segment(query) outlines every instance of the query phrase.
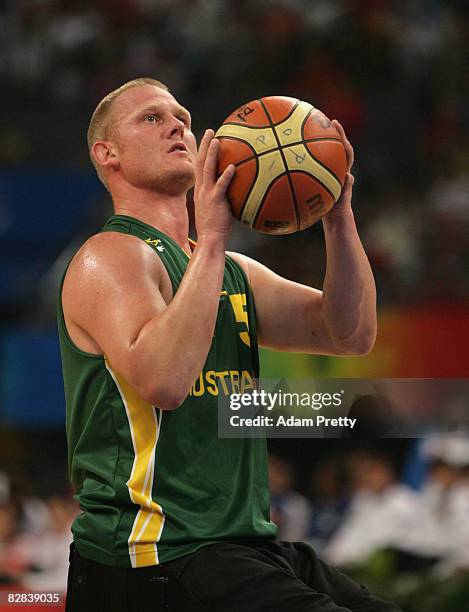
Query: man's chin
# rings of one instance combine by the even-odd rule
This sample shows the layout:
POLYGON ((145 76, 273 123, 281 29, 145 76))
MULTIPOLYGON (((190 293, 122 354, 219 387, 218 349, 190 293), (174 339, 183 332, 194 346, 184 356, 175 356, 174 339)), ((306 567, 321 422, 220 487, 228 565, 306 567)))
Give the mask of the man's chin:
POLYGON ((195 174, 192 167, 182 169, 179 169, 163 179, 160 178, 154 185, 159 191, 172 195, 177 195, 188 192, 195 184, 195 174))

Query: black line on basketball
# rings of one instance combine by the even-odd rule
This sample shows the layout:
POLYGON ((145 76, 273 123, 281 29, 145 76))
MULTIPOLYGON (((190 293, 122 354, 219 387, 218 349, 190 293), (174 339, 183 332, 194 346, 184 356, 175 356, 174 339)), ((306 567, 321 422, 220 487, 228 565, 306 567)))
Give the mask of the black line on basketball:
POLYGON ((295 212, 297 224, 297 231, 301 230, 300 229, 300 217, 298 204, 296 199, 296 195, 293 186, 291 178, 289 174, 289 170, 285 155, 282 148, 280 141, 269 113, 266 107, 261 98, 259 101, 263 107, 264 111, 268 118, 278 144, 279 151, 282 157, 286 172, 288 175, 288 179, 292 196, 294 202, 295 212))
MULTIPOLYGON (((258 208, 251 227, 254 229, 257 222, 259 216, 262 211, 264 203, 269 193, 273 187, 282 177, 287 176, 288 176, 289 172, 290 171, 286 171, 278 176, 272 181, 271 182, 264 195, 258 208)), ((296 215, 296 211, 295 209, 295 213, 296 215)))
POLYGON ((304 127, 306 122, 311 115, 315 110, 318 110, 314 107, 312 107, 308 113, 307 113, 302 122, 301 126, 300 133, 303 138, 304 135, 304 127))
MULTIPOLYGON (((247 140, 243 140, 235 136, 221 136, 216 140, 232 140, 236 142, 241 142, 249 147, 252 151, 252 155, 240 161, 233 164, 236 168, 256 157, 259 157, 255 150, 252 146, 247 140)), ((266 151, 266 153, 269 153, 275 149, 270 149, 270 151, 266 151)))
POLYGON ((222 127, 226 125, 241 126, 252 129, 265 129, 272 126, 256 126, 245 123, 239 122, 241 123, 231 122, 225 122, 219 127, 222 127))
MULTIPOLYGON (((250 158, 250 160, 255 159, 256 163, 256 171, 255 176, 251 183, 250 187, 247 193, 240 209, 240 211, 238 215, 238 219, 241 221, 242 216, 248 200, 250 195, 257 180, 259 173, 259 164, 257 156, 254 156, 254 158, 250 158)), ((251 226, 252 228, 252 223, 251 226)))
MULTIPOLYGON (((291 110, 289 112, 285 118, 274 124, 275 123, 272 123, 272 127, 274 126, 278 126, 289 118, 290 118, 296 108, 297 108, 301 101, 299 100, 297 100, 295 104, 291 110)), ((267 97, 263 97, 262 100, 265 100, 266 98, 267 97)))
MULTIPOLYGON (((338 138, 313 138, 288 144, 280 147, 282 150, 287 149, 291 147, 311 142, 322 141, 326 141, 343 142, 338 138)), ((278 148, 274 148, 261 152, 263 153, 255 153, 251 156, 240 161, 235 163, 235 167, 238 167, 256 157, 258 158, 270 153, 278 148)), ((224 136, 219 139, 230 139, 245 143, 252 148, 250 144, 246 141, 238 138, 239 137, 230 137, 224 136)))
POLYGON ((311 178, 327 191, 331 196, 335 204, 335 197, 334 195, 328 187, 318 178, 312 174, 303 170, 292 170, 291 172, 294 174, 299 173, 303 174, 311 178))
POLYGON ((310 142, 325 141, 329 141, 342 142, 340 138, 328 137, 314 137, 316 138, 311 138, 302 140, 301 142, 305 143, 310 142))
POLYGON ((321 166, 326 170, 341 184, 341 182, 337 175, 327 166, 318 159, 313 154, 305 144, 305 147, 304 147, 311 157, 321 166))
POLYGON ((239 142, 245 144, 249 147, 252 152, 252 156, 234 164, 235 166, 238 164, 248 160, 249 159, 251 159, 257 155, 255 150, 250 143, 245 140, 242 140, 241 138, 233 136, 221 136, 216 138, 218 139, 216 140, 229 140, 239 142))

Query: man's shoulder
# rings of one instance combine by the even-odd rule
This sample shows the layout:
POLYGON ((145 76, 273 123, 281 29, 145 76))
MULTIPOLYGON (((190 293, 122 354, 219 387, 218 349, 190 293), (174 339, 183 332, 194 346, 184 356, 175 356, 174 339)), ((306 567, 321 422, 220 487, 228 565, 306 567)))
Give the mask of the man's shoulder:
POLYGON ((72 277, 75 282, 79 279, 83 281, 92 280, 98 275, 104 275, 117 278, 135 274, 136 270, 146 274, 151 273, 158 273, 163 267, 161 261, 149 247, 141 239, 129 234, 108 231, 95 234, 86 240, 73 257, 66 273, 66 280, 72 277))
POLYGON ((92 254, 105 257, 111 255, 119 256, 122 251, 129 251, 133 253, 144 252, 148 252, 144 241, 134 235, 115 231, 102 231, 91 236, 85 241, 77 252, 75 257, 79 257, 88 254, 92 254))
POLYGON ((242 270, 249 281, 250 281, 249 264, 250 258, 244 255, 237 252, 230 251, 226 251, 226 255, 230 257, 242 270))
POLYGON ((152 249, 142 240, 134 235, 111 231, 106 231, 92 235, 80 248, 77 252, 72 261, 80 261, 91 264, 96 260, 110 262, 116 262, 132 260, 133 261, 140 261, 149 260, 157 264, 160 260, 155 255, 152 249))

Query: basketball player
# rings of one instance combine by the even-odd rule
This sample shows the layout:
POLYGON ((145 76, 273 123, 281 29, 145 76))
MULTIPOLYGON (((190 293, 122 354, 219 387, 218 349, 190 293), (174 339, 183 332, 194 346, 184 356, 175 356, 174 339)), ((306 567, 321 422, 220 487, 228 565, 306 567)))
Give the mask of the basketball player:
MULTIPOLYGON (((217 394, 225 392, 234 379, 248 388, 258 373, 257 341, 269 348, 335 355, 367 353, 373 345, 376 331, 375 288, 372 274, 355 227, 351 206, 353 177, 348 174, 340 201, 324 220, 327 252, 327 270, 323 292, 287 281, 249 258, 224 252, 233 222, 225 193, 235 171, 231 165, 216 179, 218 143, 208 129, 198 151, 189 113, 157 80, 140 79, 124 84, 101 101, 90 122, 88 140, 92 162, 112 197, 115 213, 98 234, 90 238, 76 254, 65 273, 59 304, 59 327, 66 398, 70 473, 82 511, 74 522, 67 602, 68 612, 143 612, 147 610, 292 611, 396 610, 318 559, 308 545, 275 542, 276 526, 270 522, 265 439, 219 439, 217 435, 217 394), (195 184, 196 244, 188 240, 186 193, 195 184)), ((339 125, 335 124, 346 146, 350 170, 354 154, 339 125)))

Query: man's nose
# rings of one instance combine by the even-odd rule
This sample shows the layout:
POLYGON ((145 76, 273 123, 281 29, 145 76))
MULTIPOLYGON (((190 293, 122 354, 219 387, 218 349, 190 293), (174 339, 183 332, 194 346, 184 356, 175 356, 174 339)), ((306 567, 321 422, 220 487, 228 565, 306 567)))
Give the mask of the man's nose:
POLYGON ((170 135, 173 136, 178 135, 178 134, 182 136, 184 132, 185 126, 184 122, 178 118, 174 118, 171 127, 170 135))

